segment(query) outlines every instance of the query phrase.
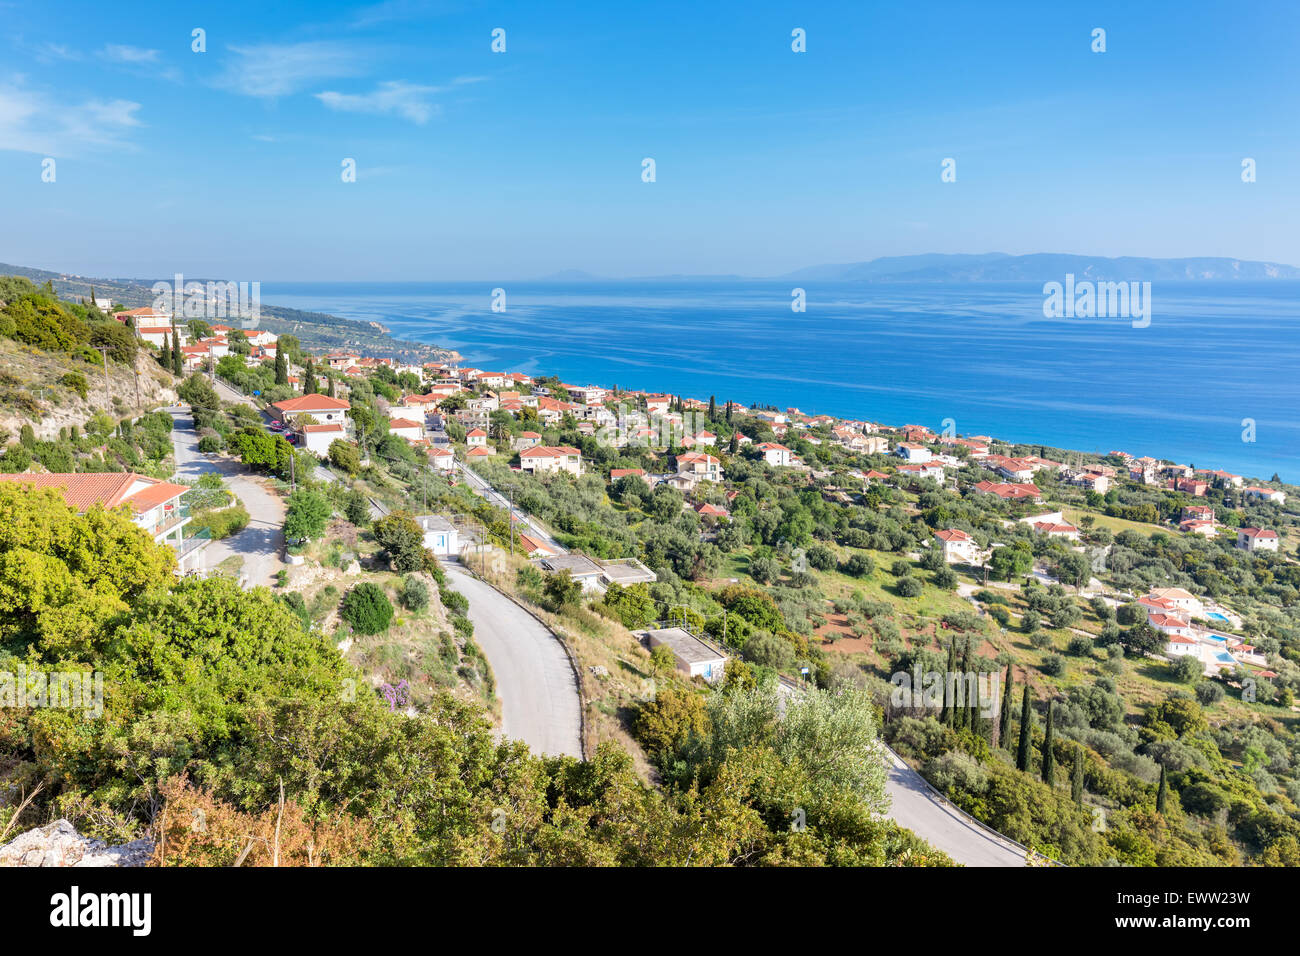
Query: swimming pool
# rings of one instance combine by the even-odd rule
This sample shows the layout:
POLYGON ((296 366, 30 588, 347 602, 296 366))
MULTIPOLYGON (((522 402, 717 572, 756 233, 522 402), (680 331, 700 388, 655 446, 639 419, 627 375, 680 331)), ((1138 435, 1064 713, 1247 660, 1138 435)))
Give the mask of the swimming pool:
POLYGON ((1216 612, 1208 612, 1206 617, 1216 620, 1226 623, 1230 623, 1229 619, 1223 614, 1216 612))

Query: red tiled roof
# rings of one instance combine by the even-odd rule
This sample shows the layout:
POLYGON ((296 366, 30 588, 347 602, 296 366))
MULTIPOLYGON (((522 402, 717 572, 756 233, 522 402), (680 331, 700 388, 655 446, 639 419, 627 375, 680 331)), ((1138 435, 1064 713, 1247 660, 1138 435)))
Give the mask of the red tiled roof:
POLYGON ((0 481, 28 484, 36 488, 52 488, 60 491, 65 502, 83 513, 97 503, 109 509, 128 502, 137 512, 148 510, 188 491, 190 487, 170 483, 132 473, 48 473, 44 474, 0 474, 0 481), (130 496, 130 489, 139 482, 145 482, 149 486, 130 496))
POLYGON ((423 428, 422 423, 403 418, 389 419, 389 429, 419 428, 423 428))
POLYGON ((350 403, 344 399, 318 394, 312 394, 298 397, 275 403, 273 407, 285 412, 298 412, 316 410, 350 410, 350 403))

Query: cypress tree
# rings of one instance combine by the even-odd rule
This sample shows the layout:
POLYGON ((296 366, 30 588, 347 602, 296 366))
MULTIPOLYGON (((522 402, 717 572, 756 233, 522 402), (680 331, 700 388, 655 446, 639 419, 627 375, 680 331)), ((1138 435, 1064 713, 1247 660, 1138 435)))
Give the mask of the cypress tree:
POLYGON ((729 399, 726 405, 725 420, 729 425, 732 421, 732 404, 729 399))
POLYGON ((1166 811, 1168 791, 1167 782, 1167 772, 1165 767, 1162 763, 1157 794, 1156 809, 1158 813, 1164 815, 1166 811))
POLYGON ((737 434, 733 433, 730 442, 729 450, 730 454, 735 455, 738 451, 739 444, 737 434))
POLYGON ((1008 663, 1006 670, 1000 714, 1000 718, 998 731, 999 735, 999 744, 1003 749, 1010 750, 1011 720, 1013 688, 1012 666, 1008 663))
POLYGON ((955 641, 949 643, 944 680, 943 704, 940 717, 940 723, 950 727, 955 727, 956 696, 953 676, 956 664, 955 641))
POLYGON ((1030 703, 1030 688, 1026 685, 1023 692, 1016 765, 1018 770, 1027 773, 1031 740, 1032 720, 1032 713, 1030 703))
POLYGON ((710 395, 709 410, 708 416, 710 421, 716 421, 716 403, 715 396, 710 395))
POLYGON ((288 379, 287 361, 283 351, 277 348, 277 352, 275 362, 275 384, 280 385, 288 385, 288 379))
POLYGON ((335 397, 335 382, 333 376, 327 376, 327 382, 328 382, 326 395, 330 397, 335 397))
POLYGON ((1082 807, 1083 802, 1084 780, 1083 747, 1076 747, 1071 782, 1071 795, 1074 802, 1082 807))
POLYGON ((173 344, 172 354, 173 362, 173 371, 177 376, 182 375, 184 370, 183 357, 179 340, 179 333, 173 328, 172 336, 173 344))
POLYGON ((1055 758, 1054 753, 1054 701, 1049 699, 1044 740, 1041 773, 1042 780, 1050 787, 1054 784, 1055 758))
POLYGON ((309 358, 305 362, 303 389, 303 395, 315 394, 317 391, 313 361, 309 358))

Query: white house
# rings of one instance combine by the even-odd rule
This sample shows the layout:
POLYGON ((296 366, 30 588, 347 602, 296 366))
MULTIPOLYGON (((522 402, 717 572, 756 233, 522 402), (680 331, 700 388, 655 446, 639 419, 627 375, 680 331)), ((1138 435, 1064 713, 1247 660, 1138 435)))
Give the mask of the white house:
POLYGON ((706 682, 715 683, 724 677, 727 657, 709 644, 680 627, 671 627, 646 631, 647 644, 652 649, 666 645, 672 652, 678 670, 690 677, 702 677, 706 682))
POLYGON ((448 448, 435 446, 429 449, 427 453, 429 464, 438 471, 450 471, 454 470, 456 465, 454 453, 448 448))
POLYGON ((485 447, 488 442, 488 433, 484 430, 480 428, 473 428, 466 433, 466 444, 468 448, 485 447))
POLYGON ((330 444, 337 439, 346 439, 346 425, 342 422, 331 422, 304 425, 296 431, 300 435, 302 447, 306 450, 321 457, 327 456, 330 444))
POLYGON ((276 403, 269 407, 273 416, 282 422, 286 422, 293 417, 301 415, 310 415, 320 423, 341 422, 345 420, 345 412, 350 409, 350 404, 347 400, 319 394, 301 396, 276 403))
POLYGON ((775 467, 791 466, 800 463, 798 457, 787 447, 781 444, 772 442, 762 442, 753 447, 762 453, 764 459, 768 465, 775 467))
POLYGON ((976 560, 977 544, 971 535, 959 529, 935 531, 935 536, 943 550, 944 558, 947 563, 954 563, 959 562, 972 563, 976 560))
POLYGON ((1279 547, 1279 537, 1276 531, 1270 529, 1250 528, 1241 528, 1238 532, 1236 547, 1249 551, 1277 551, 1279 547))
POLYGON ((438 556, 453 556, 459 553, 458 531, 447 518, 437 515, 415 516, 415 520, 424 531, 424 546, 438 556))
POLYGON ((899 455, 909 462, 916 463, 924 463, 931 460, 932 455, 929 449, 924 445, 912 442, 904 442, 899 444, 896 450, 899 455))
POLYGON ((406 418, 390 418, 389 423, 389 433, 408 440, 415 441, 424 437, 424 427, 422 422, 406 418))
POLYGON ((1279 490, 1263 487, 1252 487, 1243 488, 1243 493, 1249 496, 1280 504, 1285 503, 1286 497, 1285 493, 1279 490))
POLYGON ((520 467, 522 471, 535 473, 566 471, 579 476, 582 472, 582 460, 580 451, 570 446, 544 446, 538 445, 520 452, 520 467))

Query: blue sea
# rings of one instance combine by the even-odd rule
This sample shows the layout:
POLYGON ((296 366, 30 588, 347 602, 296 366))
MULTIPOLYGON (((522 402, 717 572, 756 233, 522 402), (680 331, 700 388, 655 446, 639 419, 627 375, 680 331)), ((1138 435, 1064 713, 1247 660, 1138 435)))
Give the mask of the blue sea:
POLYGON ((1274 475, 1300 483, 1300 281, 1155 283, 1150 326, 1136 329, 1128 318, 1044 318, 1040 283, 882 284, 805 282, 806 312, 791 311, 791 281, 681 279, 656 281, 495 283, 506 289, 505 312, 491 311, 493 283, 263 283, 262 302, 384 323, 396 336, 457 349, 468 365, 494 370, 557 375, 566 381, 725 399, 939 430, 951 418, 959 434, 985 434, 1014 441, 1101 452, 1117 449, 1267 479, 1274 475))

